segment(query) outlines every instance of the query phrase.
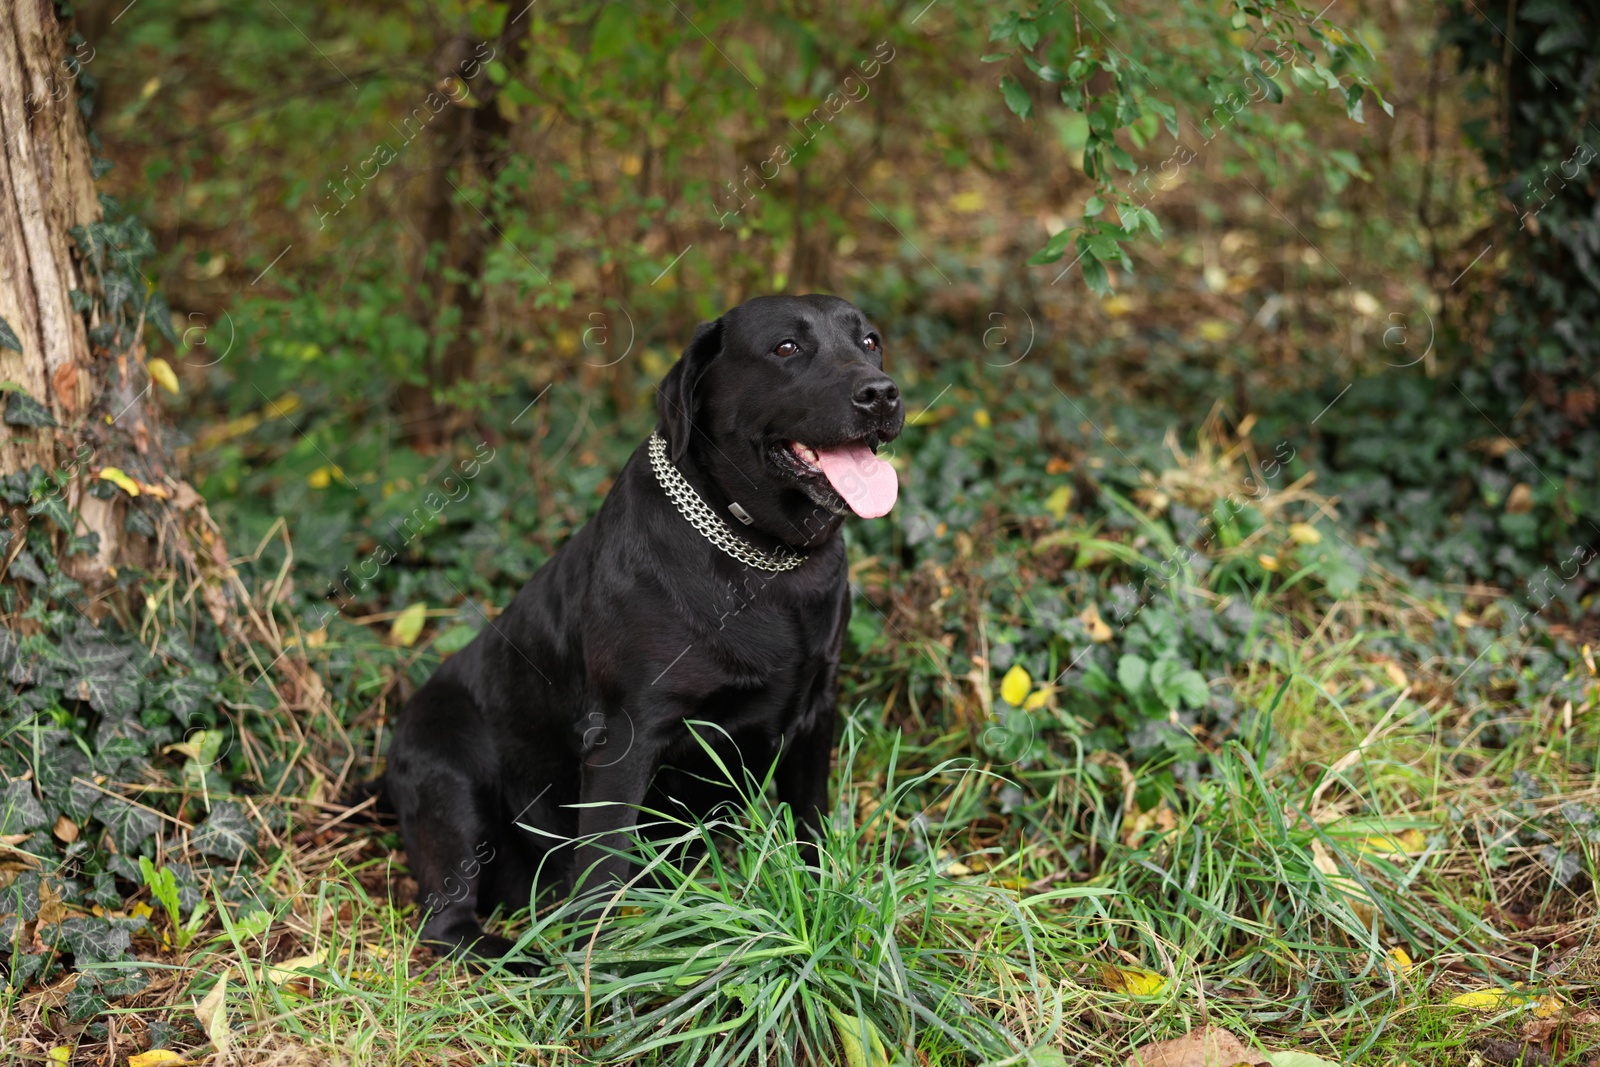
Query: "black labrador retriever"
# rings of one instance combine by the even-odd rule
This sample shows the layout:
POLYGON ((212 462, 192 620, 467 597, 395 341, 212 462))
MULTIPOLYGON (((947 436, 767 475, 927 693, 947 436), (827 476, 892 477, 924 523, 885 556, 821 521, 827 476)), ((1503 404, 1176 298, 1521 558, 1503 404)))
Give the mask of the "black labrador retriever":
POLYGON ((840 524, 848 514, 877 518, 891 510, 898 488, 895 473, 874 451, 901 432, 905 415, 898 388, 883 370, 883 338, 858 308, 834 296, 754 298, 698 329, 657 389, 658 430, 630 457, 597 513, 523 587, 503 614, 435 672, 399 715, 380 788, 396 813, 424 912, 423 939, 455 954, 488 958, 506 955, 513 943, 484 932, 477 917, 499 904, 523 907, 534 893, 610 894, 631 872, 622 851, 641 808, 706 817, 726 796, 703 742, 731 767, 750 767, 759 779, 772 769, 779 794, 813 840, 824 817, 836 711, 835 677, 851 604, 840 524), (685 720, 709 721, 721 729, 692 733, 685 720))

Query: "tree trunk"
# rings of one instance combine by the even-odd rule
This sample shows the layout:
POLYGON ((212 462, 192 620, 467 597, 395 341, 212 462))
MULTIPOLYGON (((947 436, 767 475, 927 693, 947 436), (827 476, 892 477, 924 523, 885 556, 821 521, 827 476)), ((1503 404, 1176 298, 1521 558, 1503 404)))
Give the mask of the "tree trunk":
POLYGON ((455 312, 455 333, 438 363, 430 361, 425 384, 403 384, 398 394, 404 435, 413 445, 438 446, 449 436, 449 412, 434 399, 436 393, 472 375, 485 299, 482 275, 490 248, 501 238, 498 207, 492 194, 495 180, 509 159, 507 151, 512 124, 498 105, 499 87, 487 76, 486 53, 513 71, 520 70, 526 56, 531 19, 523 7, 521 16, 511 16, 489 53, 485 43, 458 37, 444 45, 435 61, 441 79, 460 78, 472 87, 471 107, 451 102, 446 120, 436 123, 435 162, 423 211, 422 240, 418 261, 421 292, 441 296, 437 304, 425 304, 423 326, 432 332, 451 309, 455 312), (475 198, 483 203, 462 215, 453 201, 457 190, 451 171, 463 179, 468 165, 479 174, 481 189, 475 198))
MULTIPOLYGON (((153 481, 165 467, 141 344, 116 354, 93 345, 90 338, 103 310, 100 301, 89 301, 90 310, 75 310, 72 292, 97 293, 68 231, 101 220, 85 123, 78 101, 75 70, 93 51, 72 55, 49 0, 20 0, 0 6, 0 313, 10 333, 0 335, 0 388, 5 388, 4 435, 0 439, 0 476, 37 467, 70 477, 62 497, 78 523, 77 533, 98 535, 98 551, 65 560, 72 576, 95 594, 114 578, 116 564, 130 553, 142 562, 150 556, 149 542, 123 530, 127 494, 91 495, 92 473, 113 465, 139 479, 153 481)), ((13 525, 27 520, 13 514, 13 525)))

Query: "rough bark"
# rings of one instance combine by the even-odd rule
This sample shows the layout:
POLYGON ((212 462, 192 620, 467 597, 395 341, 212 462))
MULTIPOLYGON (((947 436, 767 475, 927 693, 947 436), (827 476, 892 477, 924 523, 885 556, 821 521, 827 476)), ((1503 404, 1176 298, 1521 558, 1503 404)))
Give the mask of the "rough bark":
POLYGON ((50 472, 67 468, 73 476, 64 498, 78 518, 78 532, 98 535, 98 552, 66 560, 70 574, 93 592, 109 584, 116 564, 131 549, 139 559, 148 558, 148 545, 133 545, 122 524, 127 498, 119 494, 105 500, 87 493, 93 473, 108 465, 131 468, 149 478, 163 468, 158 435, 159 413, 152 405, 140 347, 115 355, 93 347, 89 338, 97 311, 74 311, 71 291, 93 292, 69 230, 99 221, 102 211, 95 191, 87 131, 79 104, 72 53, 49 0, 20 0, 0 6, 0 290, 0 314, 15 335, 21 350, 0 346, 0 380, 45 407, 58 426, 28 427, 6 424, 0 440, 0 475, 39 466, 50 472))

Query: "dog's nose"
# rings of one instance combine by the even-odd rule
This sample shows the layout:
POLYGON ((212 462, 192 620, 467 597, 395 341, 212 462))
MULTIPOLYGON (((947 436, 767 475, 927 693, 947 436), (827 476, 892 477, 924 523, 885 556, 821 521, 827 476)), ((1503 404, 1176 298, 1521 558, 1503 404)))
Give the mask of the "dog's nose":
POLYGON ((867 381, 858 387, 853 397, 854 404, 866 413, 880 415, 888 413, 898 401, 900 396, 897 386, 887 376, 867 381))

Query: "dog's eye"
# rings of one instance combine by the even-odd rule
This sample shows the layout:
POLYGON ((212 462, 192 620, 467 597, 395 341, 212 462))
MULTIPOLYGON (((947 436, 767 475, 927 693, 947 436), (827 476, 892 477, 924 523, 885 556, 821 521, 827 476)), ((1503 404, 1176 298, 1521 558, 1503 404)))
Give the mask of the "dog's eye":
POLYGON ((777 355, 786 358, 798 354, 800 350, 798 345, 792 341, 785 341, 777 345, 773 352, 777 355))
POLYGON ((878 338, 874 335, 868 334, 862 341, 863 345, 870 351, 877 352, 880 348, 880 344, 878 338))

